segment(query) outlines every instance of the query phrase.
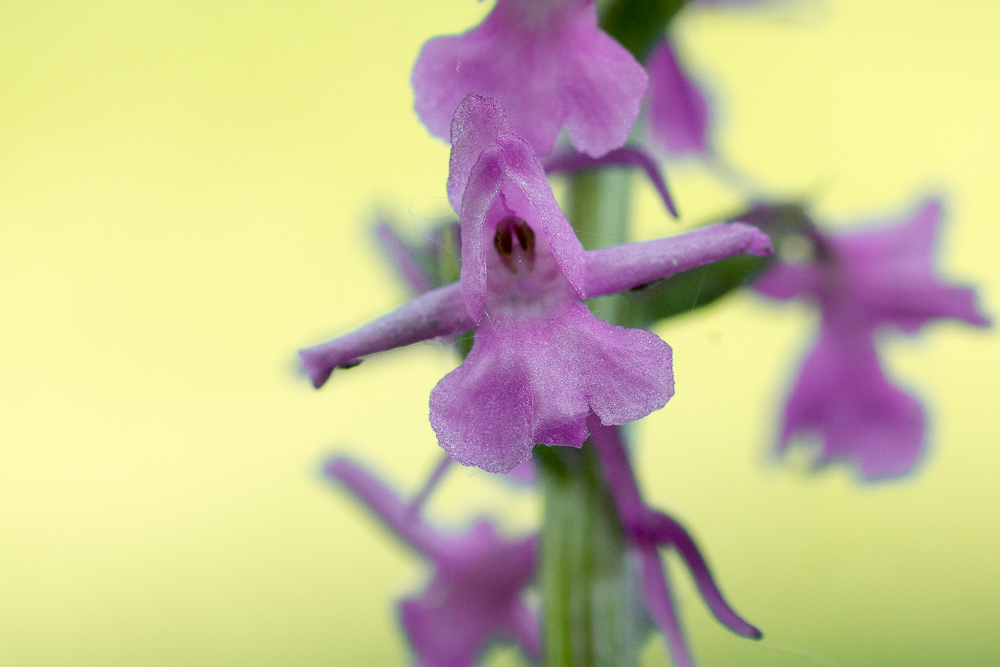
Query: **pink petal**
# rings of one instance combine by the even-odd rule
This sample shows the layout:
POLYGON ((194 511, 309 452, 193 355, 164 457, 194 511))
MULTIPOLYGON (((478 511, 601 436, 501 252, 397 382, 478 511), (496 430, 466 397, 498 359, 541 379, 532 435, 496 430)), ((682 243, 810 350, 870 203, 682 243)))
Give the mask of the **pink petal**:
POLYGON ((831 243, 837 254, 836 260, 841 263, 862 306, 868 310, 875 321, 891 321, 907 332, 914 332, 927 322, 940 318, 960 319, 976 326, 987 326, 991 323, 978 308, 975 292, 970 288, 943 284, 938 279, 934 268, 936 244, 944 209, 939 200, 933 199, 925 202, 901 222, 868 229, 856 230, 833 238, 831 243))
POLYGON ((807 355, 785 408, 785 421, 779 447, 783 450, 796 436, 817 435, 823 444, 818 463, 845 461, 857 466, 863 478, 874 479, 900 476, 910 472, 919 460, 925 448, 924 412, 919 402, 893 385, 885 378, 872 343, 849 343, 825 325, 813 350, 807 355))
POLYGON ((753 639, 759 639, 763 636, 761 631, 743 619, 735 612, 722 595, 705 560, 690 534, 676 521, 663 513, 650 511, 647 524, 648 537, 655 539, 657 543, 675 547, 694 577, 701 596, 718 621, 735 633, 753 639))
POLYGON ((786 300, 805 294, 815 293, 818 289, 820 278, 817 267, 811 263, 805 264, 792 264, 779 261, 774 261, 763 274, 754 281, 753 288, 757 291, 773 299, 786 300))
POLYGON ((599 320, 575 298, 536 317, 485 319, 477 332, 473 349, 463 365, 441 380, 431 394, 431 422, 442 446, 455 460, 492 472, 505 473, 530 456, 534 443, 580 446, 587 437, 586 417, 592 409, 605 425, 631 422, 664 406, 673 393, 670 347, 648 331, 619 328, 599 320))
POLYGON ((754 226, 736 222, 715 225, 695 230, 678 236, 587 251, 586 256, 587 275, 585 293, 587 299, 637 287, 688 269, 746 252, 758 256, 770 256, 773 252, 769 237, 754 226))
POLYGON ((334 369, 357 365, 366 355, 399 347, 441 336, 453 335, 472 330, 475 324, 470 318, 457 283, 421 295, 389 314, 337 339, 299 352, 303 366, 317 389, 324 384, 334 369))
POLYGON ((409 506, 391 489, 361 466, 345 458, 338 458, 329 462, 324 469, 325 476, 338 482, 349 490, 361 501, 399 537, 426 556, 433 558, 439 553, 438 543, 442 540, 428 525, 409 511, 409 506))
POLYGON ((585 267, 583 247, 556 202, 543 170, 534 152, 528 144, 515 135, 500 132, 505 126, 504 110, 493 100, 470 94, 457 110, 449 182, 449 195, 453 202, 458 199, 463 238, 461 275, 462 293, 473 321, 480 322, 485 306, 487 272, 482 232, 491 211, 501 217, 508 214, 516 215, 542 234, 567 279, 578 293, 582 292, 585 267), (502 193, 504 207, 494 208, 502 193))
POLYGON ((447 189, 450 201, 454 210, 460 213, 462 209, 462 201, 470 174, 483 151, 495 145, 498 136, 513 133, 513 128, 502 105, 496 99, 475 95, 467 95, 457 107, 451 120, 450 139, 452 146, 450 157, 447 189))
POLYGON ((641 524, 648 511, 641 497, 629 460, 625 444, 617 426, 604 426, 595 415, 591 415, 587 421, 591 436, 591 440, 600 459, 602 473, 614 501, 620 517, 627 530, 641 524))

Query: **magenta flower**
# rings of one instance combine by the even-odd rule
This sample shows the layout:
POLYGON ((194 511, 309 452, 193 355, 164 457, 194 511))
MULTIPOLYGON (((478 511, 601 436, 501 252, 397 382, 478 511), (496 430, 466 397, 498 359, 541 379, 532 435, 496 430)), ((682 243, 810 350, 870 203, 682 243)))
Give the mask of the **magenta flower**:
POLYGON ((475 667, 479 656, 491 641, 502 639, 517 642, 531 659, 537 660, 540 652, 539 620, 522 599, 524 591, 534 578, 538 537, 533 536, 514 541, 501 539, 488 521, 479 521, 461 535, 444 536, 430 526, 389 488, 360 466, 345 459, 335 459, 326 466, 325 474, 351 491, 402 540, 431 562, 435 570, 431 583, 422 594, 402 600, 399 604, 400 619, 415 653, 418 667, 475 667))
POLYGON ((528 458, 535 443, 581 447, 587 435, 586 416, 593 411, 605 425, 634 421, 664 406, 673 393, 671 348, 650 332, 613 326, 595 317, 581 300, 641 286, 672 274, 743 252, 766 256, 772 251, 768 237, 752 226, 736 222, 705 228, 672 238, 623 245, 585 252, 559 208, 531 146, 515 134, 497 102, 471 95, 455 113, 449 196, 461 219, 462 254, 460 282, 428 292, 391 314, 339 339, 300 352, 304 368, 319 388, 335 368, 356 365, 364 355, 432 338, 476 330, 472 350, 462 365, 439 382, 430 396, 430 421, 444 450, 457 461, 493 472, 506 472, 528 458))
POLYGON ((761 639, 762 632, 744 620, 728 605, 714 581, 706 562, 688 532, 675 520, 663 513, 649 508, 642 500, 619 429, 613 426, 605 426, 592 417, 589 421, 592 441, 601 463, 601 468, 629 541, 638 558, 645 604, 652 620, 664 634, 675 664, 679 667, 690 667, 692 661, 675 611, 659 549, 663 547, 674 547, 691 572, 703 599, 717 619, 733 632, 752 639, 761 639))
POLYGON ((649 79, 649 88, 647 96, 645 120, 650 138, 672 155, 707 154, 710 149, 708 133, 709 119, 709 108, 705 96, 682 68, 670 40, 663 38, 650 54, 645 63, 649 79))
POLYGON ((423 46, 412 75, 416 112, 432 134, 447 140, 453 115, 464 98, 472 93, 495 98, 507 109, 517 134, 526 140, 540 156, 551 152, 561 127, 565 127, 575 148, 595 158, 625 143, 637 117, 647 82, 645 71, 625 48, 598 28, 594 0, 497 0, 496 6, 482 24, 462 35, 435 38, 423 46))
POLYGON ((911 334, 928 322, 943 318, 958 319, 977 326, 988 326, 989 320, 977 309, 975 292, 970 288, 941 284, 933 270, 933 253, 942 211, 941 202, 931 199, 898 224, 829 236, 813 231, 814 260, 802 264, 776 262, 754 285, 759 292, 779 300, 802 296, 817 302, 823 313, 817 343, 806 356, 785 407, 784 422, 778 447, 782 451, 798 436, 815 435, 823 442, 818 466, 838 459, 855 465, 863 477, 872 479, 901 476, 912 469, 925 449, 924 410, 917 399, 893 385, 883 373, 875 345, 875 332, 885 324, 911 334))

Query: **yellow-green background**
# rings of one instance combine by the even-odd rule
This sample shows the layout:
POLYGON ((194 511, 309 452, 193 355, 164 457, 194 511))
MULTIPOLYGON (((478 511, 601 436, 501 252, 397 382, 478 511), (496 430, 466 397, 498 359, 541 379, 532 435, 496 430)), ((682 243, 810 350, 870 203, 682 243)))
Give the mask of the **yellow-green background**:
MULTIPOLYGON (((411 110, 408 71, 423 40, 471 27, 490 7, 470 0, 423 2, 33 2, 0 3, 0 665, 397 665, 409 660, 391 600, 420 586, 426 572, 344 496, 323 485, 317 467, 328 453, 349 450, 410 491, 440 455, 426 418, 428 391, 455 361, 432 343, 375 358, 315 393, 295 371, 294 351, 380 315, 407 297, 380 260, 365 222, 381 207, 418 235, 443 206, 448 147, 426 135, 411 110)), ((650 498, 693 527, 733 604, 767 632, 760 644, 733 637, 713 622, 675 562, 673 572, 694 649, 704 665, 994 665, 1000 663, 1000 517, 997 335, 947 323, 885 345, 892 376, 928 402, 931 451, 918 475, 900 482, 862 486, 840 468, 812 478, 800 451, 781 464, 767 455, 782 395, 817 319, 810 310, 743 296, 659 329, 676 353, 677 396, 635 430, 640 475, 650 498)), ((828 220, 862 220, 904 211, 923 193, 944 192, 950 205, 939 258, 947 276, 976 283, 988 312, 996 312, 1000 279, 997 185, 1000 144, 1000 4, 989 1, 802 1, 761 10, 688 12, 680 41, 693 69, 712 86, 723 152, 775 193, 812 195, 828 220)), ((484 473, 458 469, 429 508, 445 524, 484 511, 497 512, 511 529, 529 527, 539 509, 529 492, 512 490, 484 473)), ((679 166, 670 176, 687 224, 727 209, 736 199, 693 166, 679 166)), ((677 231, 643 184, 637 195, 639 236, 677 231)), ((659 639, 643 652, 648 665, 666 665, 659 639)))

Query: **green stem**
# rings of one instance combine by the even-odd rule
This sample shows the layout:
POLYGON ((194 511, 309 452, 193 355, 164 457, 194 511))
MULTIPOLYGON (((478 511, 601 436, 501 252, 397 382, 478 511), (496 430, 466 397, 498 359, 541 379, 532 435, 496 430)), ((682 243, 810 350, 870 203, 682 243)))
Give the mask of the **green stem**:
POLYGON ((612 500, 603 482, 593 448, 587 445, 582 450, 537 446, 535 455, 541 467, 546 502, 542 540, 542 581, 546 667, 629 667, 637 665, 637 650, 641 630, 635 575, 628 560, 625 540, 612 500))
MULTIPOLYGON (((631 174, 625 169, 606 169, 579 173, 570 181, 569 218, 583 245, 588 250, 622 243, 626 241, 631 209, 631 174)), ((598 317, 614 324, 620 324, 619 307, 621 298, 617 294, 592 300, 589 304, 591 309, 598 317)))
MULTIPOLYGON (((544 625, 545 663, 547 667, 633 667, 638 664, 638 646, 644 634, 635 576, 629 560, 625 537, 611 498, 602 477, 593 447, 587 442, 581 450, 564 447, 536 446, 535 457, 542 474, 545 499, 541 565, 544 625)), ((623 242, 627 228, 630 193, 629 173, 617 169, 577 174, 570 183, 570 218, 585 248, 593 248, 623 242)), ((613 323, 616 319, 616 300, 607 298, 590 304, 595 313, 613 323)))

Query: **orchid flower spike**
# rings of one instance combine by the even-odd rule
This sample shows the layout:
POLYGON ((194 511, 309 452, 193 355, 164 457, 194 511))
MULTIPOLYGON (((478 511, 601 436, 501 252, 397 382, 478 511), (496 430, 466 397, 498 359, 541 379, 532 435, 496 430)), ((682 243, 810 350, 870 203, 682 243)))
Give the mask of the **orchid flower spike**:
POLYGON ((853 464, 864 478, 875 479, 901 476, 913 469, 925 449, 925 411, 917 399, 892 384, 884 375, 876 349, 875 332, 885 324, 911 334, 930 321, 945 318, 960 320, 976 326, 989 326, 989 320, 978 310, 974 289, 940 283, 933 268, 935 243, 942 215, 942 202, 930 199, 897 224, 833 235, 811 230, 811 258, 800 256, 777 262, 753 285, 760 292, 777 300, 802 296, 817 303, 822 313, 818 338, 803 362, 787 402, 778 449, 783 452, 796 437, 815 435, 823 442, 817 466, 838 460, 853 464))
POLYGON ((537 660, 540 652, 540 629, 538 617, 523 601, 523 593, 534 578, 538 537, 532 536, 514 541, 502 539, 488 521, 479 521, 461 535, 444 536, 432 528, 387 486, 358 464, 341 458, 331 461, 325 468, 326 475, 348 489, 377 516, 398 537, 432 563, 435 571, 431 583, 422 594, 402 600, 399 604, 400 619, 417 658, 417 667, 475 667, 481 654, 492 640, 503 639, 517 642, 532 660, 537 660))
POLYGON ((516 132, 541 156, 551 152, 561 127, 566 128, 576 149, 595 158, 625 144, 637 116, 648 80, 643 68, 625 48, 598 27, 595 0, 499 0, 482 24, 462 35, 436 38, 425 44, 416 62, 412 78, 417 114, 433 135, 447 139, 453 114, 466 96, 473 93, 498 99, 509 112, 516 132))
POLYGON ((714 580, 705 560, 690 534, 676 520, 647 506, 642 499, 629 459, 627 449, 619 428, 604 425, 592 416, 588 422, 591 432, 591 439, 600 461, 604 478, 617 510, 628 540, 639 561, 645 603, 650 616, 664 635, 674 663, 680 667, 690 667, 692 662, 674 606, 660 552, 661 547, 674 548, 692 573, 701 596, 717 620, 735 633, 751 639, 761 639, 761 631, 740 617, 725 600, 714 580))
POLYGON ((593 411, 604 424, 625 424, 663 407, 674 393, 670 347, 651 332, 614 326, 595 317, 581 300, 637 287, 685 270, 745 252, 763 256, 772 252, 769 238, 755 227, 737 222, 706 227, 675 237, 585 251, 556 203, 541 166, 531 147, 515 133, 497 101, 470 95, 455 114, 449 196, 461 219, 462 261, 460 282, 423 294, 387 316, 338 339, 300 352, 304 368, 319 388, 335 368, 355 366, 364 355, 432 338, 476 330, 472 350, 462 365, 439 382, 430 396, 430 421, 444 450, 460 463, 503 474, 529 457, 535 443, 580 447, 588 435, 586 416, 593 411))

